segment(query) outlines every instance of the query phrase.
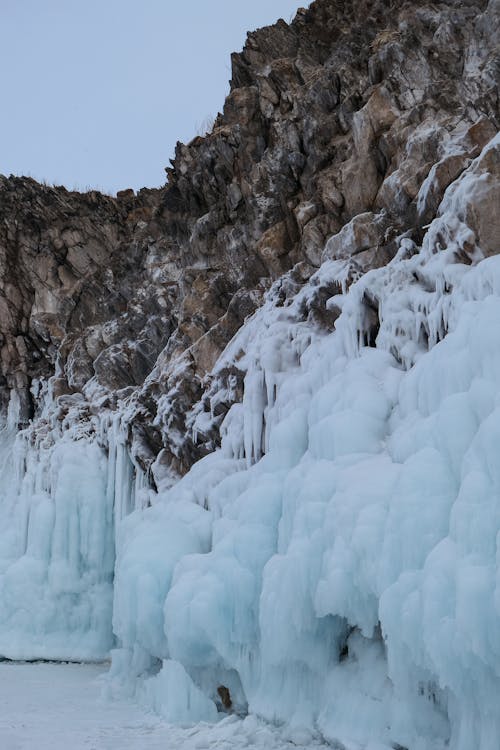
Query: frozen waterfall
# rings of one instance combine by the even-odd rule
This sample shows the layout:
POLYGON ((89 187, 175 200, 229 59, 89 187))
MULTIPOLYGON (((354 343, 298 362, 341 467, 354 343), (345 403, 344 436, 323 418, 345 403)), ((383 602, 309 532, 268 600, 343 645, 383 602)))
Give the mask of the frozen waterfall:
POLYGON ((123 517, 134 510, 142 475, 132 464, 120 433, 118 421, 98 425, 105 433, 105 447, 99 444, 96 434, 78 422, 63 432, 55 419, 50 420, 49 405, 44 426, 34 434, 28 429, 17 433, 17 401, 14 393, 10 406, 8 418, 0 433, 0 602, 0 656, 12 659, 43 659, 96 661, 107 657, 114 641, 111 625, 115 552, 115 528, 123 517))

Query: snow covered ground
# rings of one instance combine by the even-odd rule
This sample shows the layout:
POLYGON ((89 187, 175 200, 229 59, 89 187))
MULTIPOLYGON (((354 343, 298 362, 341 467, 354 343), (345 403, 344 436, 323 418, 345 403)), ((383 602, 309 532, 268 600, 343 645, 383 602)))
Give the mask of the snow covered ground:
POLYGON ((107 668, 102 665, 0 662, 0 746, 2 750, 117 750, 185 750, 209 748, 224 750, 231 748, 274 748, 278 750, 288 748, 323 747, 320 742, 305 734, 286 737, 276 729, 250 717, 244 720, 232 716, 214 725, 202 724, 189 728, 172 727, 153 714, 146 713, 136 705, 125 700, 109 701, 102 697, 102 675, 107 668))

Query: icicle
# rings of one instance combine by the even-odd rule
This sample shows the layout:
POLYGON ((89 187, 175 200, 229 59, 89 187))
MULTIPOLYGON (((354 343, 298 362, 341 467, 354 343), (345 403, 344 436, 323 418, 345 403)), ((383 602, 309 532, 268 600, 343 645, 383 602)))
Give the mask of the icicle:
POLYGON ((264 372, 258 367, 248 372, 244 381, 243 409, 244 431, 244 444, 245 456, 248 466, 259 460, 262 455, 262 443, 264 423, 264 412, 266 405, 266 393, 264 385, 264 372))

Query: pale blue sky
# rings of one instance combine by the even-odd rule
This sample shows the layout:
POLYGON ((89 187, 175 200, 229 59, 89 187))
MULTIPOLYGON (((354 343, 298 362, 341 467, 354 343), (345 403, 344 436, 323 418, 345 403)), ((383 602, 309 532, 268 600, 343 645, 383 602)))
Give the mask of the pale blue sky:
POLYGON ((242 49, 247 31, 282 18, 289 20, 301 4, 300 0, 0 0, 0 82, 1 90, 0 143, 0 174, 30 174, 34 178, 77 188, 97 187, 112 192, 125 187, 157 186, 164 183, 164 171, 177 140, 189 141, 207 117, 214 116, 222 107, 230 76, 230 52, 242 49))

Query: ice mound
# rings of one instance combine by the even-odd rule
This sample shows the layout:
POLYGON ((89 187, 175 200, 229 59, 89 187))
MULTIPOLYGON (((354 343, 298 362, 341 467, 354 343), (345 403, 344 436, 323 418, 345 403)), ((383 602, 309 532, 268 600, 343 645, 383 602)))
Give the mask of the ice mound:
POLYGON ((217 721, 218 715, 215 705, 193 682, 179 662, 172 660, 165 660, 159 673, 145 682, 143 688, 143 699, 148 707, 151 707, 168 721, 178 725, 190 725, 195 722, 212 722, 217 721))

